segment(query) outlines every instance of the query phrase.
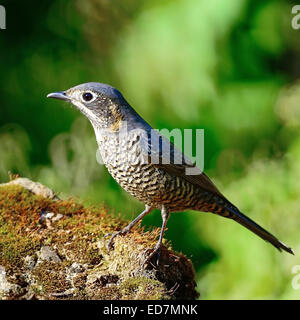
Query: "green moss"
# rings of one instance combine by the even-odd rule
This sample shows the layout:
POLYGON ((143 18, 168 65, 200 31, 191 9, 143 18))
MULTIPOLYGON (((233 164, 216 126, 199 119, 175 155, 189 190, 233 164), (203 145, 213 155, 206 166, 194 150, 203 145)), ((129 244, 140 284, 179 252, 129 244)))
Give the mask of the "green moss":
MULTIPOLYGON (((97 257, 97 251, 90 246, 91 242, 90 238, 96 235, 97 229, 105 229, 109 222, 114 221, 109 217, 104 218, 105 213, 101 210, 86 208, 81 204, 75 203, 72 199, 56 201, 32 194, 31 192, 17 185, 9 185, 11 186, 0 187, 0 250, 1 248, 0 262, 6 266, 17 266, 21 257, 27 254, 30 255, 37 250, 41 242, 45 245, 55 243, 64 245, 67 241, 72 241, 72 245, 70 248, 77 256, 78 253, 80 262, 84 262, 89 263, 97 257), (45 226, 39 223, 42 212, 50 212, 63 214, 65 216, 55 224, 55 228, 61 231, 52 234, 45 226), (74 233, 76 233, 77 241, 73 241, 74 233)), ((111 223, 106 230, 111 230, 111 223)))
POLYGON ((23 258, 29 255, 33 255, 39 248, 39 242, 35 239, 25 238, 18 235, 14 237, 7 237, 5 241, 1 241, 0 246, 0 263, 4 266, 9 269, 15 269, 19 268, 23 266, 23 258))
MULTIPOLYGON (((180 270, 186 269, 172 258, 175 255, 165 248, 162 252, 161 261, 167 265, 172 264, 172 268, 159 270, 149 265, 146 271, 143 267, 146 249, 153 248, 156 244, 159 228, 147 233, 140 227, 136 227, 126 236, 115 237, 114 248, 108 252, 103 234, 114 232, 124 227, 127 223, 119 218, 111 216, 104 207, 86 207, 72 199, 62 200, 55 200, 36 195, 18 185, 0 186, 0 265, 4 266, 7 272, 8 280, 12 282, 16 274, 20 278, 33 279, 31 290, 39 297, 50 299, 164 299, 175 298, 167 292, 177 282, 184 282, 183 278, 190 283, 192 296, 197 297, 193 283, 193 267, 189 269, 186 276, 182 275, 180 270), (56 252, 60 259, 60 263, 42 261, 39 257, 41 246, 49 246, 56 252), (31 256, 39 259, 37 264, 29 272, 24 262, 26 256, 31 256), (84 269, 72 274, 70 266, 74 263, 79 264, 84 269), (50 212, 56 217, 60 214, 59 219, 41 219, 45 214, 50 212), (64 291, 71 289, 71 294, 64 296, 64 291)), ((180 261, 184 260, 190 267, 191 263, 185 258, 181 257, 180 261)))
POLYGON ((32 274, 36 279, 38 284, 38 288, 40 288, 40 293, 43 294, 50 294, 50 295, 63 292, 71 288, 71 283, 66 278, 66 266, 63 264, 59 264, 57 263, 45 261, 36 266, 32 274))
POLYGON ((123 299, 134 300, 161 300, 171 298, 167 294, 165 285, 157 280, 141 277, 137 277, 135 278, 129 278, 122 282, 120 287, 121 295, 123 299))

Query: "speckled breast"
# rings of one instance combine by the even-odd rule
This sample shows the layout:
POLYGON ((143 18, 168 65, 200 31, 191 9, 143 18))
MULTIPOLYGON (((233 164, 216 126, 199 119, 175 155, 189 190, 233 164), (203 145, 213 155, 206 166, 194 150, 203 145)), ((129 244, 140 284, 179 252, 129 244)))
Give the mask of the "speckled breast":
POLYGON ((171 211, 182 211, 188 209, 193 209, 207 211, 211 195, 194 185, 179 177, 172 176, 163 170, 146 161, 141 156, 141 152, 138 136, 134 136, 129 139, 120 139, 118 135, 110 135, 108 136, 102 135, 97 137, 98 144, 103 161, 111 175, 120 185, 126 191, 140 201, 155 208, 160 208, 164 205, 171 211))
POLYGON ((102 135, 97 140, 103 161, 111 175, 120 185, 123 189, 142 202, 152 206, 158 207, 163 191, 163 173, 152 165, 142 160, 140 148, 138 144, 139 140, 138 136, 127 139, 121 139, 117 136, 111 135, 108 136, 102 135))

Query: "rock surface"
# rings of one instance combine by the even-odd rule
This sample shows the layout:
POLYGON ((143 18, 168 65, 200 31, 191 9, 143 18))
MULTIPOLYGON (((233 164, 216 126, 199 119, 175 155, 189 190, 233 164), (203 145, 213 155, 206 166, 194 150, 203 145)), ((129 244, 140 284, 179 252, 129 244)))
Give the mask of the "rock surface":
POLYGON ((190 261, 182 255, 172 251, 169 244, 165 244, 161 253, 160 265, 156 267, 150 262, 147 266, 143 266, 146 250, 155 246, 159 229, 145 232, 142 228, 136 227, 129 235, 115 238, 114 249, 107 251, 103 234, 118 231, 128 223, 109 214, 105 208, 100 207, 86 207, 72 199, 60 200, 53 191, 39 183, 33 182, 25 178, 19 178, 8 183, 0 185, 0 299, 52 299, 56 300, 65 299, 196 299, 199 295, 195 289, 194 270, 190 261))
POLYGON ((37 195, 44 196, 42 197, 53 199, 58 199, 55 195, 55 193, 49 188, 37 182, 34 182, 27 178, 17 178, 7 183, 0 184, 0 187, 3 186, 17 185, 22 186, 26 189, 37 195))

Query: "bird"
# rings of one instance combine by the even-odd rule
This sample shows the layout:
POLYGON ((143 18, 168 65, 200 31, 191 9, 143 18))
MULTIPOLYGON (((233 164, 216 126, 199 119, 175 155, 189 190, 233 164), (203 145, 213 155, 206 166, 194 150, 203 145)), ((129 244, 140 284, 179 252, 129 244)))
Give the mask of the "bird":
POLYGON ((236 221, 279 250, 294 254, 292 249, 280 241, 273 235, 244 214, 223 195, 208 176, 191 160, 168 139, 150 126, 134 109, 125 99, 119 90, 107 84, 96 82, 88 82, 73 87, 64 91, 49 93, 47 97, 66 101, 74 105, 90 122, 94 130, 99 149, 103 162, 111 175, 123 189, 145 205, 145 209, 131 222, 124 228, 117 232, 106 235, 111 237, 107 245, 108 250, 112 250, 115 237, 124 235, 130 232, 133 227, 155 208, 161 211, 162 223, 157 244, 150 250, 144 262, 150 261, 152 257, 156 255, 156 263, 159 264, 159 258, 167 223, 171 213, 192 210, 212 213, 236 221), (194 169, 193 175, 187 170, 194 169))

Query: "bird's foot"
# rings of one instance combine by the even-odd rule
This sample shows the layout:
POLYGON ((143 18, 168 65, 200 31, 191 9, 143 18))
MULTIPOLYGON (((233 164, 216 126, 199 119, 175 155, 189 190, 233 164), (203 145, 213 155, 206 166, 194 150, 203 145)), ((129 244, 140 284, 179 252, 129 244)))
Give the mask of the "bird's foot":
POLYGON ((159 265, 160 253, 161 249, 161 245, 156 245, 155 247, 151 249, 146 249, 144 253, 149 255, 147 256, 145 260, 143 261, 142 266, 144 268, 149 264, 154 257, 156 257, 154 266, 158 266, 159 265), (148 253, 149 252, 151 253, 148 254, 148 253))
POLYGON ((104 235, 104 239, 105 238, 109 236, 111 236, 111 237, 107 245, 106 246, 107 250, 109 251, 111 250, 113 246, 112 245, 114 238, 120 235, 122 236, 128 233, 130 231, 125 228, 125 229, 119 231, 115 233, 108 233, 104 235))

